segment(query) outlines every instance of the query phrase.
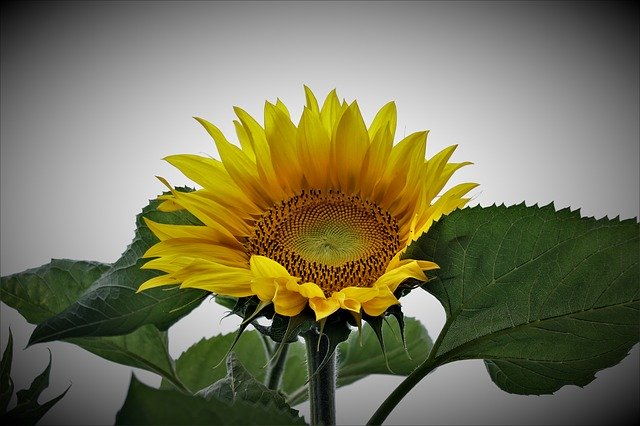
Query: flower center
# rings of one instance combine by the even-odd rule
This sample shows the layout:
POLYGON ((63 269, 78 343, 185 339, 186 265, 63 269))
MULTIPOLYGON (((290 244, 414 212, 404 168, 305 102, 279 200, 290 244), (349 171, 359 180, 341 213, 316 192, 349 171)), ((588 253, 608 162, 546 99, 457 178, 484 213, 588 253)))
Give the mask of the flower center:
POLYGON ((281 264, 294 276, 301 277, 302 282, 313 282, 319 285, 327 296, 345 287, 354 286, 369 287, 384 273, 389 262, 400 248, 399 229, 397 221, 386 211, 375 204, 356 195, 348 195, 336 190, 323 191, 309 190, 279 203, 263 214, 256 222, 253 235, 247 239, 246 248, 250 254, 267 256, 281 264))

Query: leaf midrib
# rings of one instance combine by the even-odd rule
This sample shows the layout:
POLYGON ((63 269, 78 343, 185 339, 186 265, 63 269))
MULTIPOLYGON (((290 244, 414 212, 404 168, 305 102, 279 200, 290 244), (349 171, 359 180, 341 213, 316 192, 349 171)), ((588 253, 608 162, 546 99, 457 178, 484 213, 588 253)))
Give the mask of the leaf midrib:
MULTIPOLYGON (((512 332, 517 329, 527 327, 533 324, 540 324, 549 321, 567 317, 587 312, 591 312, 618 307, 624 307, 635 303, 640 302, 640 299, 635 298, 630 301, 613 304, 567 313, 557 315, 529 322, 522 323, 512 327, 500 329, 489 334, 485 334, 474 339, 467 341, 462 344, 451 349, 446 352, 436 355, 434 361, 439 365, 458 359, 475 359, 478 357, 462 358, 457 358, 454 354, 462 352, 468 347, 491 338, 512 332)), ((443 329, 440 335, 444 336, 450 326, 455 321, 455 317, 453 320, 448 320, 443 329)), ((442 341, 437 341, 432 350, 438 351, 441 345, 442 341)))

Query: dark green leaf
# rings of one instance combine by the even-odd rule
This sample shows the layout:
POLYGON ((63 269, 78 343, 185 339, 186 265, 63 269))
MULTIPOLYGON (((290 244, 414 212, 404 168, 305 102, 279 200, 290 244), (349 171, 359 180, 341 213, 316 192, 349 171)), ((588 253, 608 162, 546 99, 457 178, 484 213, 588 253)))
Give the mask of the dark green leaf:
POLYGON ((617 364, 639 340, 639 228, 634 219, 625 221, 585 218, 567 209, 556 212, 552 206, 532 207, 519 205, 511 207, 470 208, 456 211, 436 223, 427 234, 410 247, 406 257, 436 261, 441 268, 435 272, 436 278, 423 287, 439 299, 447 312, 447 321, 434 349, 433 362, 437 365, 456 360, 475 358, 485 359, 491 377, 498 386, 509 393, 540 394, 552 393, 566 384, 585 385, 593 380, 597 371, 617 364))
POLYGON ((390 374, 403 376, 407 375, 426 359, 432 346, 432 342, 427 331, 419 321, 409 317, 405 317, 404 328, 407 350, 405 350, 402 340, 400 329, 391 325, 394 321, 384 322, 382 334, 384 339, 386 355, 391 372, 387 367, 377 336, 369 325, 362 326, 362 346, 357 334, 353 333, 345 343, 339 346, 339 361, 338 386, 344 386, 370 374, 390 374))
POLYGON ((173 365, 173 361, 168 352, 167 343, 167 332, 158 330, 154 325, 145 325, 131 333, 121 336, 69 338, 64 340, 75 344, 97 355, 114 362, 151 371, 175 383, 176 381, 173 365))
POLYGON ((70 305, 95 281, 112 266, 97 262, 60 259, 53 259, 50 263, 15 274, 0 278, 0 300, 9 306, 15 309, 29 322, 33 324, 38 324, 61 312, 70 305))
POLYGON ((297 411, 292 410, 286 402, 284 396, 278 392, 270 389, 260 382, 247 371, 239 361, 232 351, 227 358, 226 363, 227 375, 210 386, 201 390, 198 394, 203 397, 209 400, 213 398, 231 403, 233 403, 239 400, 263 405, 267 407, 273 406, 278 410, 284 411, 289 410, 293 417, 297 416, 297 411))
POLYGON ((48 388, 49 382, 49 377, 51 366, 51 353, 49 350, 49 361, 47 366, 45 370, 33 380, 31 386, 27 389, 21 390, 16 393, 18 406, 22 405, 27 404, 31 401, 36 401, 44 389, 48 388))
MULTIPOLYGON (((224 358, 228 352, 236 334, 225 334, 203 339, 186 350, 176 361, 175 366, 178 378, 189 388, 194 391, 200 390, 225 377, 226 373, 224 358)), ((251 375, 261 381, 265 378, 267 361, 259 333, 252 330, 244 332, 233 350, 238 358, 251 375)), ((168 384, 163 382, 164 389, 168 384)))
POLYGON ((129 391, 123 406, 116 416, 116 424, 121 425, 133 424, 138 425, 284 425, 291 424, 300 425, 305 424, 304 419, 298 415, 292 415, 289 410, 279 410, 274 405, 266 406, 237 399, 232 405, 226 401, 222 401, 214 397, 208 400, 199 396, 190 396, 170 390, 160 390, 149 387, 139 382, 133 375, 129 391))
POLYGON ((31 337, 30 344, 74 337, 123 335, 133 331, 142 325, 153 324, 163 330, 199 305, 208 293, 200 290, 191 289, 181 290, 176 286, 152 289, 136 294, 139 285, 160 273, 139 268, 147 261, 141 257, 147 249, 158 241, 143 221, 143 217, 159 222, 177 224, 198 224, 197 220, 186 211, 170 212, 161 212, 157 209, 159 201, 154 199, 137 218, 135 238, 119 260, 103 275, 75 302, 62 312, 38 325, 31 337))
POLYGON ((41 405, 38 403, 38 399, 43 391, 49 386, 49 377, 51 366, 51 353, 48 365, 42 373, 35 378, 29 388, 17 392, 17 404, 14 408, 7 412, 2 414, 1 420, 3 424, 33 425, 39 421, 46 412, 62 398, 70 388, 67 388, 64 392, 53 399, 41 405))
POLYGON ((10 375, 11 371, 13 352, 13 339, 11 330, 9 330, 9 335, 7 344, 0 362, 0 415, 5 414, 13 392, 14 385, 10 375))
MULTIPOLYGON (((30 322, 36 324, 62 311, 70 304, 74 303, 83 292, 111 266, 95 262, 63 260, 53 260, 49 264, 17 274, 2 278, 0 292, 3 302, 14 308, 30 322)), ((99 337, 80 337, 63 339, 111 361, 151 371, 174 380, 172 362, 167 351, 166 331, 159 331, 154 325, 146 325, 124 336, 99 337)))

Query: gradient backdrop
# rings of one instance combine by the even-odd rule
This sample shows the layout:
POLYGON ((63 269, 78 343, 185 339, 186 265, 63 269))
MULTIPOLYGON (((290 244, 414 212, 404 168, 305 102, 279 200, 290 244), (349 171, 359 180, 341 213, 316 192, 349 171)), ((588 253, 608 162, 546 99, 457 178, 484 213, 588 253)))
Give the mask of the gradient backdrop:
MULTIPOLYGON (((323 98, 333 87, 347 100, 357 99, 368 123, 381 105, 395 99, 399 111, 398 136, 429 128, 429 156, 450 144, 460 144, 453 160, 475 162, 456 175, 455 182, 481 182, 470 205, 555 203, 557 207, 581 208, 584 216, 638 216, 638 11, 619 3, 501 2, 358 2, 140 3, 3 3, 1 35, 1 275, 13 274, 60 257, 114 262, 133 237, 134 215, 164 188, 153 175, 161 175, 177 185, 190 183, 160 158, 175 153, 216 153, 213 143, 191 116, 207 117, 232 138, 233 105, 241 106, 260 119, 264 100, 282 99, 298 117, 304 101, 303 83, 323 98)), ((638 346, 622 364, 602 372, 587 388, 565 387, 554 396, 528 397, 505 394, 492 384, 481 361, 458 362, 440 368, 414 389, 387 420, 392 424, 614 424, 638 415, 638 346)), ((101 359, 70 344, 55 342, 22 350, 33 328, 15 311, 2 304, 0 331, 4 348, 10 326, 17 342, 13 373, 17 390, 27 385, 46 365, 49 347, 53 353, 52 384, 43 397, 53 397, 73 383, 68 395, 44 417, 42 424, 111 424, 124 399, 132 370, 101 359)), ((374 376, 338 390, 338 422, 361 425, 401 378, 374 376)), ((171 329, 171 353, 176 356, 201 337, 234 330, 239 322, 231 317, 221 322, 222 309, 209 301, 171 329)), ((421 319, 435 339, 445 320, 440 304, 424 291, 403 300, 405 314, 421 319)), ((150 385, 160 382, 153 374, 133 371, 150 385)), ((308 414, 308 404, 297 407, 308 414)))

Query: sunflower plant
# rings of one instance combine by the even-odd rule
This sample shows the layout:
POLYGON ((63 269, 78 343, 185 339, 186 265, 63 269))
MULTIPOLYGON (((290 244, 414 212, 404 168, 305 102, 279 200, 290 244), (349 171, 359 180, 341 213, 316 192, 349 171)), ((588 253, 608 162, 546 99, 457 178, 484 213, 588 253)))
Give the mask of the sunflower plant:
MULTIPOLYGON (((395 374, 407 377, 369 418, 369 424, 381 424, 403 397, 437 367, 460 359, 483 359, 494 383, 508 393, 549 394, 568 384, 586 386, 598 371, 618 363, 638 341, 639 228, 636 220, 582 218, 579 211, 555 210, 554 205, 465 207, 476 183, 448 184, 457 170, 472 163, 452 161, 455 145, 428 157, 426 151, 427 131, 419 131, 396 141, 396 107, 393 101, 383 106, 367 126, 356 102, 340 101, 334 89, 320 105, 312 91, 305 87, 306 104, 296 125, 283 102, 265 103, 263 125, 238 106, 234 123, 238 143, 232 143, 212 122, 196 118, 213 139, 219 158, 188 154, 170 155, 164 159, 181 171, 196 187, 176 186, 159 177, 166 189, 137 216, 135 239, 115 264, 63 259, 1 279, 1 300, 36 325, 29 344, 60 340, 72 343, 109 360, 155 372, 163 378, 160 388, 152 388, 132 377, 126 401, 116 417, 116 424, 305 424, 305 420, 292 407, 309 399, 311 425, 335 424, 335 389, 372 374, 395 374), (175 360, 168 354, 167 329, 209 297, 238 317, 238 332, 200 340, 175 360), (448 319, 434 343, 423 325, 403 312, 401 300, 415 291, 427 291, 442 303, 448 319)), ((10 396, 3 391, 0 409, 6 414, 10 396)), ((10 383, 9 369, 3 359, 2 383, 10 383)))

